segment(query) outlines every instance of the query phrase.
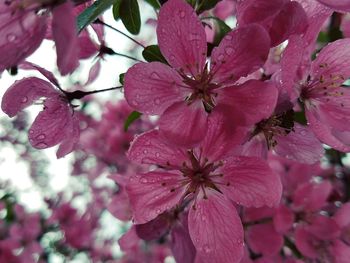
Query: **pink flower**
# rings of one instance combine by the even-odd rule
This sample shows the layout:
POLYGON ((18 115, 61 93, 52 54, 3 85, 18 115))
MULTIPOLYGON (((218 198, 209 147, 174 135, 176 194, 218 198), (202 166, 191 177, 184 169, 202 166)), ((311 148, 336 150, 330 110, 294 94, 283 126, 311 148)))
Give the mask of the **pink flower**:
POLYGON ((227 34, 218 47, 213 50, 210 65, 206 64, 207 46, 204 28, 191 6, 181 0, 170 0, 160 9, 157 31, 159 46, 161 50, 171 67, 158 62, 146 63, 138 63, 129 69, 125 77, 125 96, 129 104, 137 110, 147 114, 160 115, 160 132, 175 143, 185 145, 192 145, 202 140, 206 134, 208 118, 218 105, 225 105, 235 118, 241 117, 240 124, 251 124, 269 116, 276 99, 276 92, 275 88, 256 80, 250 80, 241 85, 233 86, 239 78, 257 70, 263 65, 268 55, 270 44, 269 36, 261 26, 254 24, 242 27, 227 34))
POLYGON ((264 0, 245 0, 237 2, 237 19, 239 26, 255 23, 261 24, 269 33, 271 40, 271 45, 275 46, 290 38, 288 37, 294 34, 302 34, 306 29, 308 24, 306 14, 301 5, 295 1, 283 0, 272 0, 268 1, 264 0))
MULTIPOLYGON (((35 77, 30 77, 15 82, 4 94, 1 105, 2 110, 10 117, 13 117, 25 108, 31 105, 37 100, 44 97, 45 99, 43 103, 44 107, 42 111, 37 116, 29 130, 29 141, 34 148, 43 149, 59 144, 61 144, 56 154, 57 158, 61 158, 73 150, 79 138, 79 121, 68 99, 65 94, 53 87, 51 83, 35 77)), ((55 85, 58 82, 54 81, 55 85)))
POLYGON ((16 66, 35 51, 38 48, 45 36, 46 30, 46 25, 47 15, 38 15, 34 10, 19 8, 21 1, 6 1, 2 0, 0 4, 0 73, 4 70, 16 66))
POLYGON ((346 152, 350 151, 350 130, 348 124, 350 120, 350 91, 346 88, 341 87, 342 83, 350 77, 350 69, 349 65, 350 57, 350 39, 341 39, 330 44, 321 50, 317 57, 311 64, 310 79, 302 86, 301 93, 301 98, 305 104, 305 111, 307 119, 311 128, 317 137, 323 142, 340 151, 346 152))
POLYGON ((78 40, 76 26, 76 21, 73 4, 69 0, 59 4, 54 1, 43 4, 38 1, 31 1, 25 2, 17 0, 11 1, 2 1, 0 5, 0 31, 1 35, 0 42, 0 72, 7 68, 16 66, 35 51, 40 45, 46 34, 48 20, 47 9, 50 8, 52 13, 52 25, 51 27, 53 40, 55 40, 57 57, 57 65, 62 75, 65 75, 74 71, 79 64, 78 57, 78 40))
POLYGON ((350 12, 350 2, 347 0, 316 0, 319 2, 335 10, 342 12, 350 12))
POLYGON ((281 183, 279 178, 262 159, 251 157, 238 157, 230 155, 233 145, 237 144, 238 138, 227 130, 228 126, 224 124, 224 116, 216 111, 208 121, 208 130, 205 138, 198 147, 191 149, 176 147, 168 143, 157 130, 147 132, 136 138, 132 144, 128 154, 129 158, 139 163, 152 164, 158 165, 159 169, 143 174, 139 174, 131 177, 127 189, 136 224, 143 224, 174 207, 188 204, 189 209, 188 223, 189 233, 193 243, 197 250, 197 255, 201 262, 239 262, 243 255, 243 230, 240 219, 233 202, 245 206, 259 207, 265 205, 274 206, 279 203, 281 196, 281 183))

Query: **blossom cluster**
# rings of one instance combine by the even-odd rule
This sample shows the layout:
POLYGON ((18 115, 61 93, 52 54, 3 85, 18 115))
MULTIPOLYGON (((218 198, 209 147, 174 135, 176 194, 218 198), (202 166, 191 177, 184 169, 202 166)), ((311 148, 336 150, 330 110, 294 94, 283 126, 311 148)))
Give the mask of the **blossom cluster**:
MULTIPOLYGON (((120 55, 107 45, 104 37, 106 25, 100 17, 88 28, 81 28, 79 35, 76 25, 84 9, 96 6, 100 2, 84 1, 51 1, 11 0, 0 3, 0 71, 35 70, 45 78, 30 77, 19 80, 7 89, 2 99, 1 108, 11 118, 43 97, 43 107, 28 131, 29 143, 38 150, 58 145, 57 158, 61 158, 72 152, 76 154, 73 175, 86 175, 94 200, 81 217, 69 203, 62 202, 55 206, 48 201, 52 214, 40 227, 57 224, 63 231, 67 244, 77 250, 87 250, 93 262, 104 262, 116 260, 110 252, 102 256, 94 247, 93 234, 98 225, 98 218, 104 208, 121 221, 132 221, 133 225, 118 242, 124 254, 120 262, 161 262, 171 254, 178 263, 210 262, 327 262, 346 263, 350 255, 350 190, 349 169, 344 162, 343 153, 350 152, 350 93, 346 83, 350 76, 350 24, 346 12, 350 11, 350 1, 306 0, 253 0, 191 1, 180 0, 156 1, 159 6, 155 23, 158 48, 157 58, 132 65, 120 80, 122 87, 88 91, 74 84, 70 91, 63 89, 52 72, 26 60, 39 46, 44 38, 55 41, 58 70, 63 75, 71 74, 78 68, 80 60, 95 58, 84 87, 98 79, 104 55, 120 55), (83 109, 77 109, 72 100, 86 100, 86 96, 105 91, 111 92, 122 88, 125 100, 99 105, 104 108, 100 120, 96 119, 83 109), (96 182, 106 171, 117 186, 117 191, 96 187, 96 182), (90 155, 95 159, 94 170, 85 169, 90 155), (231 29, 223 21, 234 17, 236 25, 231 29)), ((11 229, 1 234, 11 241, 0 245, 0 255, 15 255, 19 246, 11 238, 26 238, 27 233, 15 230, 19 221, 33 221, 31 214, 27 219, 21 213, 11 223, 11 229)), ((22 243, 31 247, 24 252, 43 256, 41 248, 30 243, 39 238, 39 219, 35 219, 38 230, 22 243)), ((124 16, 123 1, 114 9, 124 16)), ((148 51, 141 43, 128 36, 136 43, 148 51)))

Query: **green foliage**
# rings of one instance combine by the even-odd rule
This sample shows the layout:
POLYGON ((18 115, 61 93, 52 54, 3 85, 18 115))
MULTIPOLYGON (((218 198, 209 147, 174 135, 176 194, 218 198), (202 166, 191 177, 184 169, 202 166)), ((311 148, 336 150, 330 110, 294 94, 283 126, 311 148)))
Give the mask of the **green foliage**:
POLYGON ((121 0, 119 7, 119 16, 127 30, 132 34, 136 35, 140 32, 141 24, 141 20, 139 6, 137 0, 121 0))
POLYGON ((131 112, 129 116, 127 118, 124 124, 124 131, 127 131, 129 127, 132 123, 138 119, 139 119, 142 114, 142 113, 136 111, 132 111, 134 112, 131 112))
POLYGON ((146 61, 149 62, 158 61, 167 64, 167 62, 165 58, 163 56, 160 50, 158 45, 149 45, 151 46, 147 46, 143 51, 142 54, 146 61))

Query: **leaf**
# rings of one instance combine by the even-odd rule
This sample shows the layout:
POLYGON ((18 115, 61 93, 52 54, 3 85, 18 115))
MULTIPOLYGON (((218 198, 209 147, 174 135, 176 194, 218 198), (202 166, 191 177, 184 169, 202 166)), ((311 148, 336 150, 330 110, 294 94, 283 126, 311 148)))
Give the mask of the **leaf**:
POLYGON ((77 24, 78 32, 80 32, 87 26, 91 23, 93 22, 105 11, 113 4, 114 4, 116 0, 96 0, 92 5, 87 8, 81 13, 78 15, 77 20, 77 24))
POLYGON ((127 131, 130 125, 139 118, 142 114, 142 113, 135 111, 134 111, 130 113, 126 120, 124 124, 124 131, 127 131))
POLYGON ((135 35, 139 33, 140 31, 141 25, 141 21, 139 7, 137 0, 121 0, 120 6, 119 9, 119 15, 123 23, 126 28, 130 33, 135 35))
POLYGON ((161 7, 160 2, 159 4, 158 0, 145 0, 145 2, 146 2, 152 6, 153 8, 158 9, 161 7))
POLYGON ((215 45, 219 45, 219 44, 223 38, 227 33, 231 31, 231 28, 223 21, 216 17, 213 17, 214 21, 215 19, 216 25, 215 23, 216 27, 215 32, 214 41, 213 41, 215 45))
POLYGON ((221 1, 222 0, 199 0, 198 2, 197 13, 199 14, 207 10, 209 10, 215 7, 217 3, 221 1))
POLYGON ((149 62, 157 61, 161 62, 165 64, 167 64, 167 62, 166 60, 161 53, 161 52, 158 45, 149 45, 151 46, 147 46, 143 51, 142 54, 146 61, 149 62))
POLYGON ((119 75, 119 82, 123 85, 124 85, 124 81, 125 73, 123 73, 119 75))
POLYGON ((121 2, 123 0, 115 0, 115 4, 114 2, 112 10, 114 19, 117 21, 120 19, 119 11, 121 2))

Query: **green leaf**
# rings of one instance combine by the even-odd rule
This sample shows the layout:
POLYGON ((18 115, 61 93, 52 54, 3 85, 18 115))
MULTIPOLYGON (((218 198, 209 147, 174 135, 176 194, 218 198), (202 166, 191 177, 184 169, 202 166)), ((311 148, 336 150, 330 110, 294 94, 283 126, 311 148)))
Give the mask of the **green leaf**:
POLYGON ((199 0, 198 3, 199 1, 197 8, 197 13, 199 14, 207 10, 209 10, 215 7, 217 3, 221 1, 222 0, 199 0))
POLYGON ((119 15, 123 23, 126 28, 130 33, 135 35, 139 33, 140 31, 141 25, 141 21, 139 7, 137 0, 121 0, 120 6, 119 9, 119 15))
POLYGON ((142 114, 142 113, 135 111, 134 111, 130 113, 126 120, 124 124, 124 131, 127 131, 130 125, 139 118, 142 114))
POLYGON ((119 75, 119 81, 123 86, 124 84, 125 73, 123 73, 119 75))
POLYGON ((153 8, 158 9, 161 7, 160 3, 156 0, 145 0, 145 2, 146 2, 152 6, 153 8))
POLYGON ((81 13, 78 15, 77 20, 77 24, 78 32, 80 32, 87 26, 91 23, 93 22, 105 11, 113 4, 114 4, 116 0, 96 0, 92 5, 87 8, 81 13))
POLYGON ((214 18, 213 16, 213 18, 215 21, 215 27, 216 25, 215 32, 214 41, 213 41, 215 45, 219 45, 219 44, 226 34, 231 31, 231 28, 223 21, 216 17, 214 18))
POLYGON ((115 0, 115 3, 113 4, 112 13, 113 11, 113 16, 116 21, 120 19, 119 11, 121 2, 123 0, 115 0))
POLYGON ((195 8, 196 2, 196 0, 187 0, 188 5, 189 4, 194 8, 195 8))
POLYGON ((167 64, 167 62, 165 58, 163 56, 160 50, 158 45, 149 45, 151 46, 147 46, 143 51, 142 54, 146 61, 149 62, 157 61, 161 62, 165 64, 167 64))

